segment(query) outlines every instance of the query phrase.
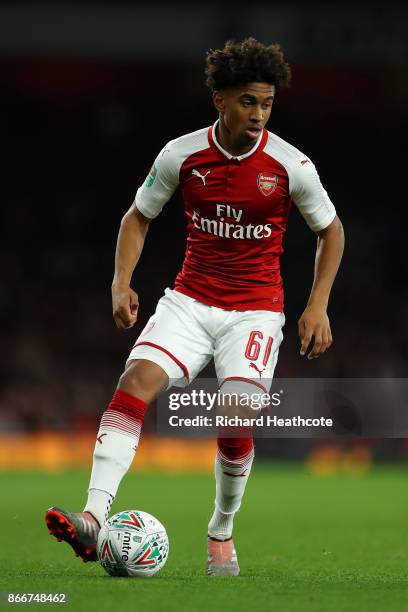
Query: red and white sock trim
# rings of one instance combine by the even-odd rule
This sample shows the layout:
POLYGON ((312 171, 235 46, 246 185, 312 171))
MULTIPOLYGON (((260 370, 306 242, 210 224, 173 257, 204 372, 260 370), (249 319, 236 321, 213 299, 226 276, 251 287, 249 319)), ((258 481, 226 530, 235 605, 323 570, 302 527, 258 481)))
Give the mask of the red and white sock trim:
POLYGON ((105 431, 113 431, 131 436, 137 440, 139 439, 145 413, 148 407, 146 403, 139 399, 118 389, 114 394, 112 399, 108 407, 102 416, 98 436, 105 431))
POLYGON ((241 472, 243 471, 251 465, 254 458, 254 452, 253 447, 250 452, 244 456, 240 458, 234 459, 229 459, 223 455, 219 449, 217 455, 217 459, 223 468, 227 469, 229 472, 234 473, 234 471, 241 472))
POLYGON ((142 424, 135 419, 123 417, 115 411, 107 409, 103 415, 101 420, 99 432, 108 431, 117 431, 136 438, 140 437, 141 428, 142 424))
MULTIPOLYGON (((253 450, 254 446, 252 437, 247 437, 225 438, 219 435, 217 439, 218 450, 227 460, 234 461, 246 456, 253 450)), ((239 432, 239 433, 243 432, 243 427, 239 432)))

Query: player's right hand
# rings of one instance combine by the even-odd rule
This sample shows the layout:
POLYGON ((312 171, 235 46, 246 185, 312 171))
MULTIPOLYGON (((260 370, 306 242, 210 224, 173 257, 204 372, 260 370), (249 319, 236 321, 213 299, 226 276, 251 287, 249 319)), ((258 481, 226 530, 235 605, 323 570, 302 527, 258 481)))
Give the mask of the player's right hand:
POLYGON ((137 319, 137 314, 139 303, 138 294, 128 286, 124 286, 112 285, 112 300, 113 316, 116 326, 120 329, 128 329, 134 326, 137 319))

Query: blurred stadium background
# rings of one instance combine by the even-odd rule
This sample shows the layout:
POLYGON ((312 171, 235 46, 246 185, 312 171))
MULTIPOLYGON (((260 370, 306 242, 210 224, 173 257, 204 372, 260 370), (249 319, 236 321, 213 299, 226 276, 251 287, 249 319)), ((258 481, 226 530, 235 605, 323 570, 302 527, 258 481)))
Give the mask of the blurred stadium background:
MULTIPOLYGON (((407 288, 403 247, 406 229, 403 220, 405 201, 402 128, 408 102, 407 69, 406 5, 392 3, 248 3, 238 7, 232 3, 155 3, 138 6, 133 2, 22 3, 17 1, 0 7, 0 130, 3 148, 0 307, 0 469, 33 468, 52 471, 75 466, 90 467, 95 429, 115 387, 127 354, 166 286, 171 285, 182 261, 185 240, 184 221, 180 197, 176 195, 151 227, 133 285, 140 297, 139 321, 132 332, 117 332, 111 317, 110 291, 115 243, 120 220, 162 146, 170 139, 213 123, 215 115, 203 75, 205 50, 223 45, 226 39, 254 35, 264 43, 280 42, 293 71, 293 87, 278 95, 268 127, 312 157, 345 225, 346 251, 329 310, 336 344, 323 359, 309 363, 298 357, 297 320, 305 305, 312 280, 315 239, 295 209, 290 220, 282 263, 286 292, 286 329, 276 375, 286 377, 404 377, 407 369, 407 288)), ((373 459, 407 460, 408 446, 404 440, 350 440, 324 447, 318 440, 259 440, 258 457, 300 460, 317 472, 367 471, 373 459)), ((171 453, 173 467, 204 470, 212 468, 214 441, 157 440, 153 411, 149 413, 134 468, 167 469, 171 453)))

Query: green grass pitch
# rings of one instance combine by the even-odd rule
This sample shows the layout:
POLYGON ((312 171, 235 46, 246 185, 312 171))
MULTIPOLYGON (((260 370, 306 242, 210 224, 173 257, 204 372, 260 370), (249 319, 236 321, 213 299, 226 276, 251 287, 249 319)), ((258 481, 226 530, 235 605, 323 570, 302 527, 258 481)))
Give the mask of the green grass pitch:
POLYGON ((82 564, 66 543, 59 543, 47 533, 43 513, 51 505, 59 505, 71 510, 82 510, 88 479, 87 472, 72 472, 54 475, 34 473, 0 473, 1 507, 0 592, 66 592, 70 601, 61 609, 77 610, 157 612, 206 611, 210 612, 323 611, 363 610, 391 612, 408 609, 408 481, 406 467, 377 467, 364 476, 340 475, 326 478, 310 475, 300 465, 262 464, 258 462, 253 470, 242 509, 236 517, 234 536, 242 573, 238 578, 207 578, 204 572, 206 556, 206 528, 215 492, 211 475, 146 473, 130 474, 124 479, 113 512, 132 507, 152 513, 166 525, 170 540, 170 555, 166 566, 159 575, 151 579, 110 578, 97 563, 82 564))

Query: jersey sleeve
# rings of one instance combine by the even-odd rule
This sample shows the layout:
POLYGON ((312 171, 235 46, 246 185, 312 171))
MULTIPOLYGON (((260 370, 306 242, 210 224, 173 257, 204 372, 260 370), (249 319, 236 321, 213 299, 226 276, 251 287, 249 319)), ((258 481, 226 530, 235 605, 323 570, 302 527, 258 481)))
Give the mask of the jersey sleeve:
POLYGON ((153 164, 145 181, 138 189, 135 198, 135 202, 136 206, 145 217, 152 219, 158 216, 164 206, 171 197, 178 186, 179 180, 179 166, 178 161, 172 149, 171 144, 167 144, 160 152, 153 164))
POLYGON ((321 182, 314 164, 308 158, 301 161, 297 160, 292 170, 290 178, 290 193, 292 200, 299 210, 309 227, 315 232, 325 229, 334 219, 336 215, 336 210, 321 182))

